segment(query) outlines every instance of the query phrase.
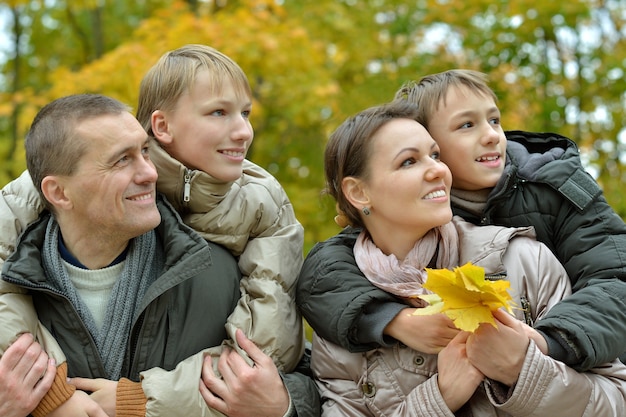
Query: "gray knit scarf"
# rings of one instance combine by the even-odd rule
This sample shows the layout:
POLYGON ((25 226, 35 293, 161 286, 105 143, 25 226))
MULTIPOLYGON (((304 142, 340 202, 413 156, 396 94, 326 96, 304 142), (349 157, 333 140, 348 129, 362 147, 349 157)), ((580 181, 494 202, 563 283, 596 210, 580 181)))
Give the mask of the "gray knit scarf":
POLYGON ((98 329, 89 309, 78 295, 65 269, 58 248, 59 226, 52 216, 48 222, 42 255, 45 272, 48 278, 68 297, 94 339, 105 368, 108 378, 116 381, 120 379, 123 364, 130 336, 131 327, 138 314, 137 308, 147 288, 156 278, 158 274, 158 262, 154 262, 156 247, 156 239, 155 232, 151 231, 135 238, 131 242, 122 273, 114 286, 108 303, 103 327, 98 329))

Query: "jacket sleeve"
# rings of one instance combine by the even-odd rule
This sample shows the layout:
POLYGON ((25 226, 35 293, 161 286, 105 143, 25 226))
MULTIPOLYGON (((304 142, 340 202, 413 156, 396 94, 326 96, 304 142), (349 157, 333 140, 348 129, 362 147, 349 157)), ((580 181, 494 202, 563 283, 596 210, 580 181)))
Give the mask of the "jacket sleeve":
POLYGON ((239 258, 238 264, 242 275, 241 286, 241 296, 233 312, 228 319, 226 327, 232 341, 236 340, 234 334, 238 327, 266 354, 272 358, 280 371, 291 372, 297 365, 304 351, 304 329, 302 317, 296 306, 295 299, 295 284, 303 261, 303 229, 297 219, 284 191, 280 188, 281 201, 277 201, 274 208, 264 207, 264 215, 271 215, 270 219, 262 219, 260 223, 269 225, 249 240, 239 258), (275 324, 280 321, 280 327, 275 324))
POLYGON ((578 372, 563 363, 541 353, 531 341, 520 376, 509 398, 504 402, 499 402, 494 394, 493 386, 487 386, 487 392, 491 402, 498 408, 513 415, 541 415, 555 417, 583 416, 610 417, 626 415, 626 366, 617 360, 605 365, 595 368, 588 372, 578 372))
POLYGON ((19 236, 29 223, 37 219, 44 208, 38 192, 33 184, 28 171, 24 171, 19 177, 8 184, 2 189, 0 197, 0 267, 9 255, 14 251, 19 236))
MULTIPOLYGON (((66 370, 65 357, 58 343, 39 321, 31 297, 21 288, 0 280, 0 314, 2 318, 2 323, 0 343, 0 356, 21 333, 30 332, 41 345, 51 358, 55 359, 59 370, 51 389, 34 412, 37 415, 44 414, 56 408, 70 397, 74 390, 65 380, 66 370)), ((27 170, 20 177, 6 185, 2 190, 0 197, 0 268, 9 255, 14 251, 19 236, 29 223, 37 219, 44 207, 27 170)))
MULTIPOLYGON (((528 348, 521 373, 513 390, 505 394, 499 383, 495 382, 485 385, 490 401, 497 407, 513 415, 544 415, 553 417, 582 416, 606 417, 626 414, 626 367, 618 360, 598 367, 586 372, 579 372, 563 363, 543 354, 532 341, 528 348)), ((549 249, 544 245, 526 238, 517 238, 512 240, 508 249, 503 258, 511 281, 518 295, 526 297, 532 308, 530 314, 537 324, 541 323, 563 299, 567 300, 571 293, 568 277, 563 267, 549 249)), ((521 313, 517 310, 518 319, 521 313)))
MULTIPOLYGON (((146 408, 146 417, 155 417, 171 415, 181 415, 181 410, 185 410, 185 415, 191 415, 201 417, 223 416, 223 414, 213 409, 209 408, 201 395, 198 387, 201 376, 203 361, 206 356, 210 355, 216 358, 219 352, 219 348, 211 348, 194 355, 179 363, 173 371, 166 371, 161 368, 153 368, 141 373, 141 385, 147 399, 146 408)), ((289 393, 291 404, 298 417, 320 417, 319 395, 312 379, 308 374, 309 370, 308 360, 304 359, 298 366, 295 371, 287 374, 281 374, 283 382, 289 393)))
POLYGON ((394 342, 391 338, 383 335, 384 327, 407 305, 397 301, 395 297, 377 288, 367 280, 357 266, 353 253, 353 247, 359 232, 352 229, 347 229, 323 242, 317 243, 306 257, 298 280, 296 300, 304 317, 314 330, 323 338, 354 352, 360 352, 381 346, 388 346, 394 342))
MULTIPOLYGON (((556 214, 553 235, 558 238, 552 242, 552 248, 567 271, 571 281, 574 294, 553 308, 537 327, 546 337, 550 346, 550 355, 579 370, 586 370, 603 363, 609 362, 626 351, 626 225, 607 203, 601 193, 592 199, 584 209, 578 209, 572 204, 561 204, 556 214)), ((543 195, 537 197, 541 202, 555 201, 543 195)), ((591 196, 597 186, 587 185, 588 192, 591 196)))

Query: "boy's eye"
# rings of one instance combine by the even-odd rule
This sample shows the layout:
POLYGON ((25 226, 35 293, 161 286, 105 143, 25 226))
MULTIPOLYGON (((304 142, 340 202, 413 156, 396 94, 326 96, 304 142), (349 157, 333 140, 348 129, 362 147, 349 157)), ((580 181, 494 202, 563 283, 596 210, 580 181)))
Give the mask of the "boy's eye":
POLYGON ((250 110, 246 110, 241 113, 244 118, 249 118, 251 112, 250 110))
POLYGON ((227 113, 222 109, 218 109, 220 110, 216 110, 212 112, 211 111, 211 115, 218 116, 223 116, 227 113))
POLYGON ((470 122, 466 122, 462 124, 461 124, 460 128, 463 129, 469 128, 473 126, 474 125, 470 122))
POLYGON ((498 116, 497 118, 493 118, 489 120, 490 124, 495 125, 500 125, 500 119, 498 116))
POLYGON ((440 159, 440 153, 439 151, 435 151, 431 154, 431 158, 434 160, 439 161, 440 159))

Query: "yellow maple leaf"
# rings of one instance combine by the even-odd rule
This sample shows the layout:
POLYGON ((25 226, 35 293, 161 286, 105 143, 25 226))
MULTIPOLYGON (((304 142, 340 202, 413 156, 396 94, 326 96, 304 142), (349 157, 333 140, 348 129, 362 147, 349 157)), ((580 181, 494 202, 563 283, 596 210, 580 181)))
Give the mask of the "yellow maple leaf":
POLYGON ((430 303, 427 307, 416 310, 415 315, 425 315, 443 313, 452 319, 456 327, 462 330, 472 332, 476 330, 481 323, 489 323, 496 327, 492 312, 503 307, 512 314, 511 302, 512 298, 508 292, 511 283, 505 280, 492 281, 486 280, 483 268, 468 263, 460 267, 456 267, 453 271, 446 269, 433 269, 427 268, 427 280, 422 287, 435 293, 419 297, 430 303))

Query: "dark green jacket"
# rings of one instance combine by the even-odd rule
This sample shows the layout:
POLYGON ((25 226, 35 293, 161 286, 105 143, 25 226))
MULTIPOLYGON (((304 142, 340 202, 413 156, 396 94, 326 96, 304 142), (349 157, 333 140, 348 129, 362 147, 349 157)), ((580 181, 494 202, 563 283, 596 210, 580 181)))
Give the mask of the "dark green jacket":
MULTIPOLYGON (((122 372, 123 376, 139 382, 139 373, 154 366, 170 370, 183 360, 205 348, 220 344, 227 336, 224 327, 227 318, 234 308, 240 296, 239 287, 240 273, 234 257, 221 246, 207 242, 180 221, 177 215, 167 203, 159 202, 158 206, 163 220, 157 228, 157 242, 163 255, 163 270, 158 278, 148 288, 141 302, 141 312, 132 326, 122 372)), ((66 296, 52 286, 46 279, 40 260, 40 251, 45 233, 48 215, 44 215, 27 230, 16 251, 5 263, 3 273, 4 280, 29 289, 40 320, 49 331, 55 336, 67 358, 69 376, 78 376, 92 378, 107 378, 93 338, 66 296)))
MULTIPOLYGON (((480 217, 453 206, 454 213, 475 224, 494 224, 506 226, 534 226, 539 240, 546 244, 564 265, 570 277, 575 293, 554 307, 536 327, 548 341, 551 356, 583 371, 612 359, 626 352, 626 225, 607 203, 598 185, 582 167, 577 147, 572 141, 560 135, 512 131, 507 133, 507 167, 500 181, 489 196, 486 209, 480 217)), ((362 351, 394 342, 382 336, 383 329, 404 305, 397 302, 390 295, 378 290, 362 277, 356 266, 352 252, 357 233, 350 229, 315 246, 305 260, 298 283, 298 303, 307 321, 323 337, 354 351, 362 351)))

